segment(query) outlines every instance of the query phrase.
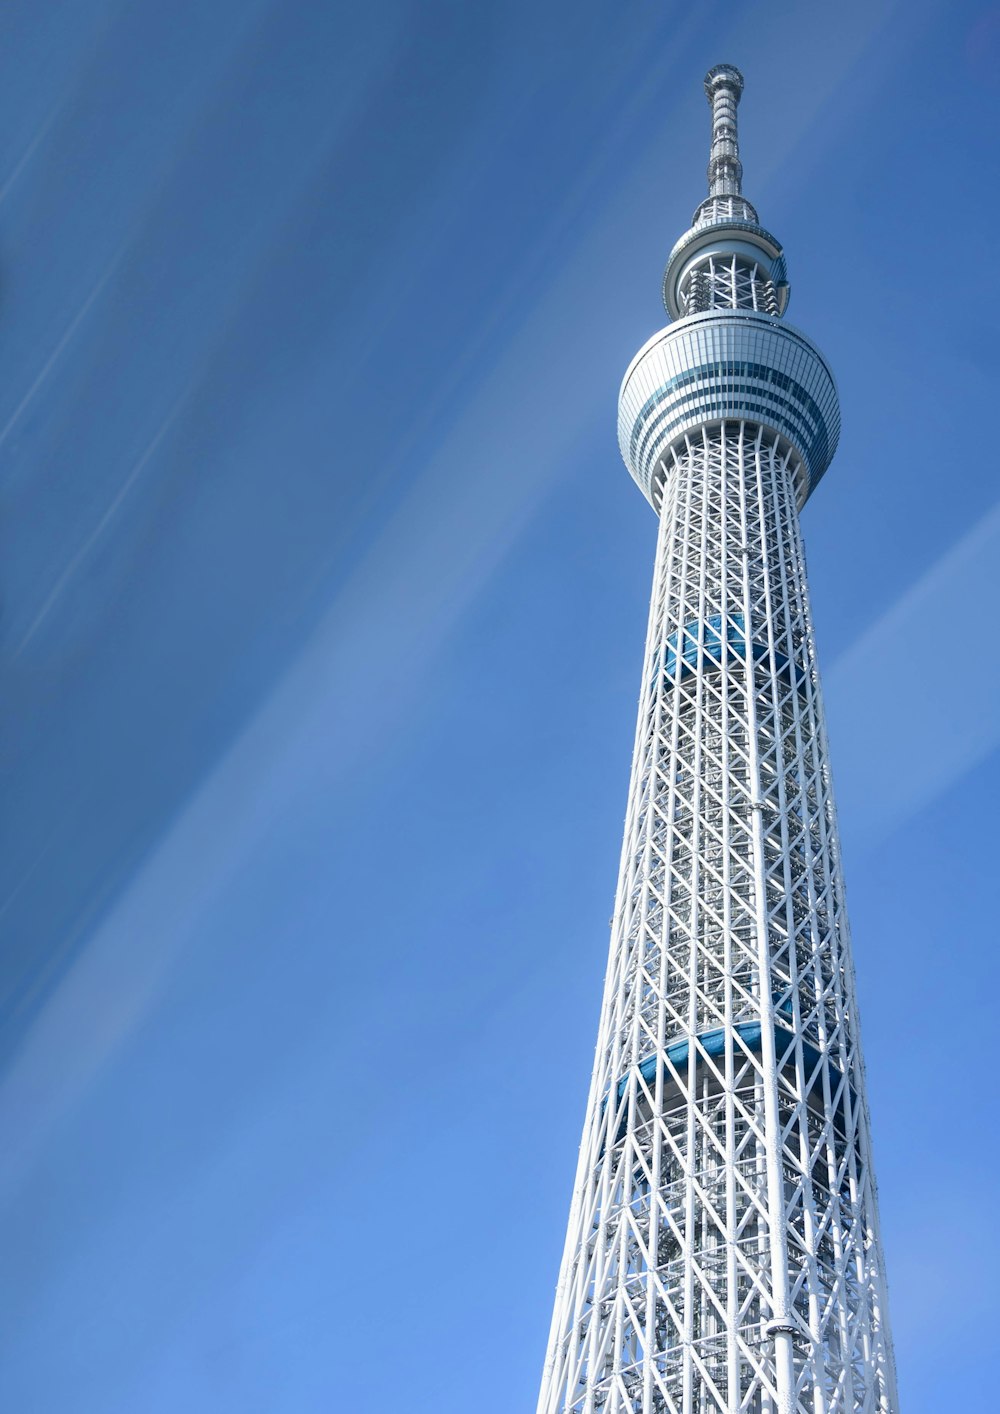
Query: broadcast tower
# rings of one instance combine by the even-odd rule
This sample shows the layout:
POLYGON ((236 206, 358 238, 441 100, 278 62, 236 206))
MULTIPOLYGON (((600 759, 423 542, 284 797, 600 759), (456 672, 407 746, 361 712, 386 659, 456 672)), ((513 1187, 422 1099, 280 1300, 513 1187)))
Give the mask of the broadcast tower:
POLYGON ((744 80, 733 66, 719 65, 704 80, 713 115, 708 195, 669 257, 662 292, 673 323, 646 342, 627 370, 619 400, 619 440, 625 462, 660 521, 623 851, 595 1064, 538 1414, 838 1414, 898 1411, 852 962, 798 513, 833 458, 840 426, 834 377, 813 343, 782 321, 789 294, 783 249, 742 194, 736 115, 744 80))

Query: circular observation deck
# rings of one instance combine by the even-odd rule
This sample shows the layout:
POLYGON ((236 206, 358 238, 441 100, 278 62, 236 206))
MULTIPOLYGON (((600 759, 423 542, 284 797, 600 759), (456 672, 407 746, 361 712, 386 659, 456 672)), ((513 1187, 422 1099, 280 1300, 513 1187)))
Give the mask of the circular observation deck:
POLYGON ((625 373, 619 399, 618 428, 620 450, 631 474, 656 511, 660 511, 668 452, 703 427, 736 419, 758 424, 778 435, 794 449, 803 464, 798 496, 800 509, 833 458, 840 431, 839 401, 834 379, 820 353, 806 337, 777 318, 752 311, 726 309, 690 315, 654 335, 635 356, 625 373))

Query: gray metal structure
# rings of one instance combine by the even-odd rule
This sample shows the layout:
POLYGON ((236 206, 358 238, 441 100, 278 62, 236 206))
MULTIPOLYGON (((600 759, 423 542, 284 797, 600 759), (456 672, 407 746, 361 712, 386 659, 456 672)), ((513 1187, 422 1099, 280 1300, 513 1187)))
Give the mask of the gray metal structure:
POLYGON ((782 248, 743 195, 735 115, 744 83, 738 69, 721 64, 704 80, 713 115, 708 194, 667 262, 663 299, 674 322, 647 342, 626 371, 619 402, 619 443, 628 468, 659 517, 659 533, 623 851, 594 1070, 538 1414, 772 1414, 898 1411, 854 983, 819 683, 798 514, 833 457, 839 430, 838 394, 826 362, 810 340, 782 322, 789 294, 782 248))

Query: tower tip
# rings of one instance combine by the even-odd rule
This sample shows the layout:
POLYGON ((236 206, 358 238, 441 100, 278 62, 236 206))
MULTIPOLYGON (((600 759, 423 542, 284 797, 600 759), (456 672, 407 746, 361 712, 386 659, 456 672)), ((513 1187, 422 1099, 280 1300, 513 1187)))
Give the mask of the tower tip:
POLYGON ((741 195, 742 169, 739 158, 736 110, 743 90, 743 76, 735 66, 721 63, 709 70, 704 81, 705 92, 712 109, 712 143, 708 174, 709 197, 741 195))
POLYGON ((719 64, 709 69, 704 80, 704 87, 709 103, 713 102, 715 92, 718 87, 726 86, 735 90, 736 101, 738 102, 744 87, 744 79, 742 73, 736 66, 729 64, 719 64))

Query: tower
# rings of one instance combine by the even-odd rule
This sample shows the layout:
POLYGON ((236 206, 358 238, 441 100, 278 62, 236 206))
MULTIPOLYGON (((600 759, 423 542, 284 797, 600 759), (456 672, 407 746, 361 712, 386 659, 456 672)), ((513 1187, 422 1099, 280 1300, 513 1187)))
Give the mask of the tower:
POLYGON ((720 64, 705 77, 713 121, 707 195, 668 259, 662 293, 673 323, 646 342, 626 371, 619 400, 619 441, 626 464, 660 520, 622 857, 596 1056, 538 1414, 837 1414, 897 1411, 855 989, 798 514, 833 457, 839 430, 838 396, 830 370, 813 343, 783 321, 789 290, 782 248, 742 193, 736 113, 744 83, 738 69, 720 64))

